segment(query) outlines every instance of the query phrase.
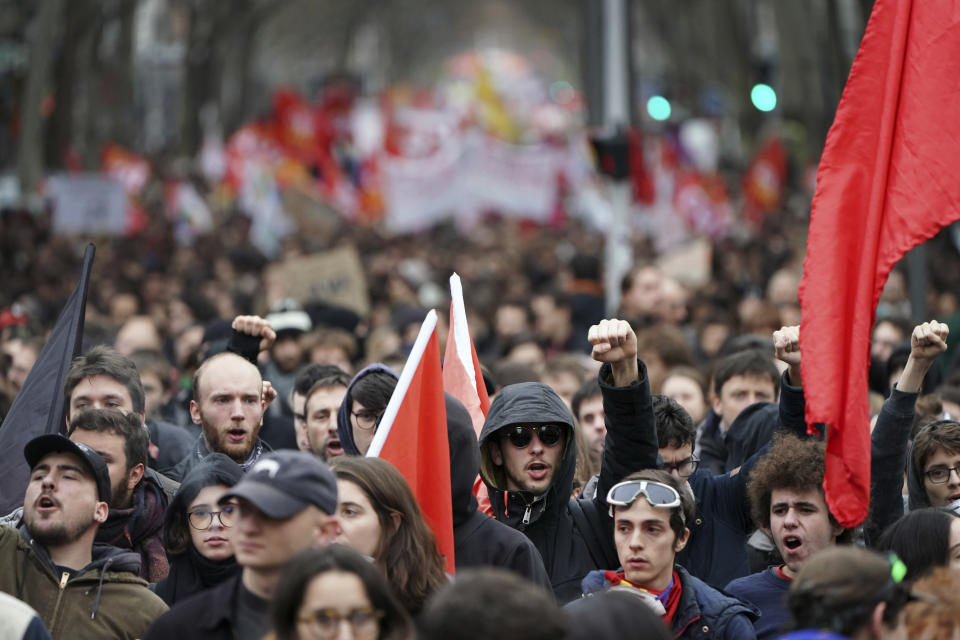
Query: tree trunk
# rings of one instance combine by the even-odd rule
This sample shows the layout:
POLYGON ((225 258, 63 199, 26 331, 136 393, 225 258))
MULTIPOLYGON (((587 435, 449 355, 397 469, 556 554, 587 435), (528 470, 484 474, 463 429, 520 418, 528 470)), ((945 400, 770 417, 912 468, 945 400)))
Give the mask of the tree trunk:
POLYGON ((22 127, 18 149, 18 172, 22 194, 28 198, 33 196, 42 177, 44 168, 44 120, 42 112, 43 102, 51 87, 51 74, 53 59, 51 43, 56 42, 58 24, 63 10, 63 0, 41 0, 39 8, 29 28, 27 39, 29 50, 29 65, 22 105, 22 127))

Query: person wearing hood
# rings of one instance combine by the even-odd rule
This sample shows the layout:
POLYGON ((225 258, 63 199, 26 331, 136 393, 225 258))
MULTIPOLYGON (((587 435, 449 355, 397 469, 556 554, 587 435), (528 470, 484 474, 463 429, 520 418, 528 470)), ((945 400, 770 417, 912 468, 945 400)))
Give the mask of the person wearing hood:
POLYGON ((550 591, 551 584, 539 552, 530 539, 520 532, 480 512, 473 489, 480 467, 480 452, 471 417, 465 406, 450 394, 445 394, 445 403, 450 454, 451 486, 456 567, 458 571, 469 567, 490 566, 510 570, 550 591))
POLYGON ((170 567, 169 575, 154 586, 154 591, 170 606, 198 592, 219 584, 239 574, 240 568, 235 559, 231 540, 235 511, 234 505, 217 506, 219 498, 243 476, 242 468, 224 454, 212 453, 189 473, 167 508, 164 525, 164 544, 167 550, 170 567))
POLYGON ((0 527, 0 591, 16 597, 34 608, 53 638, 140 638, 155 618, 168 609, 162 600, 147 589, 147 583, 138 577, 140 559, 137 554, 94 542, 99 526, 106 521, 111 497, 111 484, 106 462, 90 447, 55 434, 36 437, 25 445, 24 454, 31 469, 30 481, 25 492, 23 522, 19 529, 0 527))
POLYGON ((370 446, 383 413, 397 384, 398 376, 391 368, 379 363, 374 363, 359 371, 350 382, 337 416, 337 427, 341 447, 345 455, 365 455, 370 446))
POLYGON ((576 443, 573 417, 561 398, 547 385, 530 382, 505 386, 495 397, 480 434, 481 476, 488 489, 495 518, 526 535, 539 550, 556 596, 562 604, 580 596, 580 580, 592 569, 616 569, 617 557, 613 546, 612 523, 603 500, 609 488, 633 470, 657 466, 657 444, 642 436, 655 430, 646 366, 637 359, 636 336, 626 321, 608 319, 590 328, 588 339, 594 345, 593 357, 604 364, 599 372, 607 430, 602 466, 595 497, 571 500, 576 460, 576 443))

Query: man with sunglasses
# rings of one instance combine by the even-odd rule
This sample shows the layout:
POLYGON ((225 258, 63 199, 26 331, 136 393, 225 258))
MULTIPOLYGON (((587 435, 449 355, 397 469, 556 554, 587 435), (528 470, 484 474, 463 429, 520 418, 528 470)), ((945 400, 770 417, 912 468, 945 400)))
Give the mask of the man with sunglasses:
POLYGON ((695 505, 678 478, 662 470, 651 469, 632 474, 606 492, 606 499, 614 524, 614 538, 621 571, 594 571, 584 579, 584 590, 587 594, 610 588, 639 590, 670 629, 674 638, 694 638, 750 640, 756 637, 752 622, 759 613, 754 607, 718 591, 692 575, 676 562, 676 556, 691 539, 688 524, 695 516, 695 505))
POLYGON ((657 458, 656 444, 637 435, 655 432, 645 365, 637 359, 636 337, 628 323, 618 320, 605 320, 591 328, 587 339, 594 345, 593 358, 603 363, 599 376, 607 427, 606 442, 596 496, 571 499, 576 460, 576 442, 573 417, 563 401, 549 386, 539 383, 523 383, 505 386, 494 399, 480 436, 481 476, 487 486, 496 519, 526 534, 540 552, 558 600, 564 603, 581 595, 580 581, 590 570, 614 568, 618 562, 612 542, 612 524, 603 500, 610 487, 633 470, 655 466, 657 458))

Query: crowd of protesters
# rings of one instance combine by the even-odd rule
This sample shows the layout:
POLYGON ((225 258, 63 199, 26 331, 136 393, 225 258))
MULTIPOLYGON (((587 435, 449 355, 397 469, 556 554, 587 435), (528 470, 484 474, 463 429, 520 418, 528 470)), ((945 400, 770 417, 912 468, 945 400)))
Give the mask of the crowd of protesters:
MULTIPOLYGON (((805 219, 785 213, 768 219, 760 237, 735 236, 713 245, 708 283, 694 288, 657 265, 651 241, 633 237, 635 263, 621 282, 616 320, 609 317, 603 273, 603 237, 574 221, 555 228, 490 217, 466 234, 449 225, 412 237, 383 237, 374 227, 341 225, 324 234, 290 236, 272 261, 249 240, 250 220, 236 211, 225 215, 215 233, 180 247, 167 224, 157 219, 136 236, 100 241, 87 307, 83 352, 63 374, 64 430, 2 455, 25 457, 32 470, 21 508, 0 517, 0 637, 23 638, 614 638, 944 638, 960 633, 955 594, 960 593, 960 385, 955 345, 960 293, 948 276, 958 256, 947 232, 932 241, 928 320, 912 318, 905 273, 895 268, 881 300, 871 346, 871 514, 861 526, 844 530, 829 511, 822 487, 825 467, 824 428, 805 424, 798 299, 805 219), (447 309, 446 279, 454 270, 462 276, 469 322, 492 403, 478 439, 465 406, 446 396, 456 572, 447 572, 434 535, 405 479, 391 464, 366 454, 427 308, 447 309), (269 264, 345 244, 357 247, 371 304, 369 314, 317 300, 271 300, 269 264), (474 480, 480 475, 488 501, 477 501, 474 480)), ((53 234, 47 217, 5 210, 0 218, 0 418, 21 389, 73 284, 82 242, 53 234)))

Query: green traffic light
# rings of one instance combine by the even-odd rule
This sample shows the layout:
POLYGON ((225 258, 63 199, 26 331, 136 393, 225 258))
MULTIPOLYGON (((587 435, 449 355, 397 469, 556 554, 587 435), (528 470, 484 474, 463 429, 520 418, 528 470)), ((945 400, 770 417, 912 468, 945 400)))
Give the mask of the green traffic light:
POLYGON ((671 114, 671 106, 669 101, 662 96, 652 96, 647 103, 647 111, 651 118, 658 121, 663 121, 668 120, 671 114))
POLYGON ((751 91, 751 100, 753 104, 758 110, 766 112, 772 111, 776 107, 777 101, 777 96, 775 90, 770 86, 766 84, 755 84, 751 91))

